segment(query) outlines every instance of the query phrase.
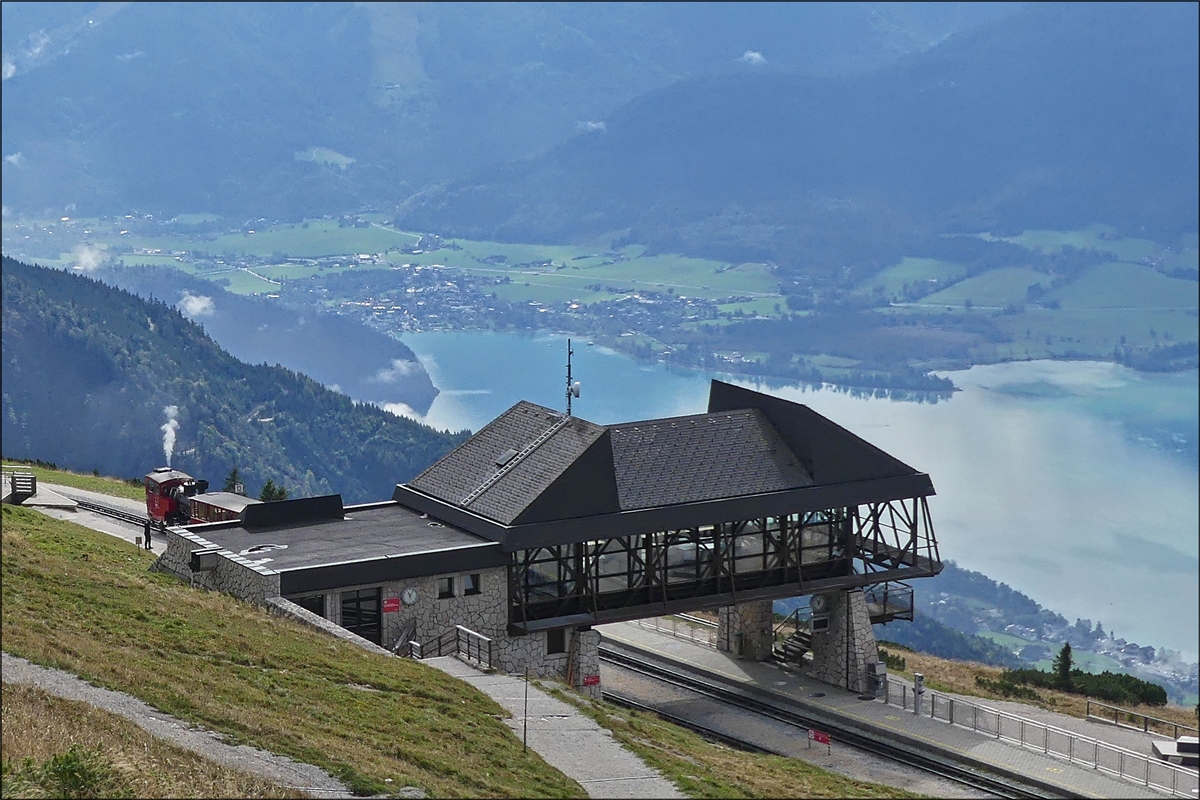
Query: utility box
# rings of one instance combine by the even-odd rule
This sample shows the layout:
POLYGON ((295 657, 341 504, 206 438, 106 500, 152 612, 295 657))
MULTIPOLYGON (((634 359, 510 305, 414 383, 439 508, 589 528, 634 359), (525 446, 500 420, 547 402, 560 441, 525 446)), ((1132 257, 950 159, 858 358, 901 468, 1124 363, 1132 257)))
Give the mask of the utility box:
POLYGON ((205 548, 192 551, 190 555, 189 567, 192 572, 212 571, 217 567, 220 548, 205 548))
POLYGON ((887 665, 883 662, 880 661, 868 663, 867 666, 869 691, 873 693, 877 698, 884 694, 887 680, 887 665))

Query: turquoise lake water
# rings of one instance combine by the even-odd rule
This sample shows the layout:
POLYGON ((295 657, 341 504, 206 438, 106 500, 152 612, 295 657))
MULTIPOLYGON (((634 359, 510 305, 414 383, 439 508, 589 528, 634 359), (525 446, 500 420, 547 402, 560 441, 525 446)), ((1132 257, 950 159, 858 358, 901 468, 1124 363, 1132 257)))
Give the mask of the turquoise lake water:
MULTIPOLYGON (((574 339, 573 373, 583 386, 572 413, 601 424, 705 411, 710 377, 718 377, 805 404, 932 477, 938 495, 930 502, 942 557, 1006 583, 1071 620, 1084 617, 1133 642, 1181 651, 1188 661, 1197 661, 1200 596, 1199 509, 1195 453, 1200 402, 1196 372, 1147 376, 1110 363, 1041 361, 984 366, 946 374, 963 390, 932 404, 868 399, 833 390, 761 384, 712 373, 641 363, 608 349, 574 339)), ((422 421, 443 429, 479 428, 520 399, 565 409, 566 336, 527 336, 469 331, 408 334, 402 339, 420 357, 441 392, 422 421)))

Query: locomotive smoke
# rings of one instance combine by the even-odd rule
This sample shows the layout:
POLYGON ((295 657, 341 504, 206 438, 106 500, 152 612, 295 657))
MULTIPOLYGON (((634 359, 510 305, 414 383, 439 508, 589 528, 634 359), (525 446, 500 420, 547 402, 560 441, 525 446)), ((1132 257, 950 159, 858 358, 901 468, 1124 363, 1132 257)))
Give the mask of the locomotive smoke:
POLYGON ((164 408, 164 412, 167 416, 167 420, 161 427, 163 434, 163 449, 166 460, 166 465, 170 467, 176 439, 176 433, 179 427, 177 419, 178 413, 178 406, 174 405, 169 405, 164 408))

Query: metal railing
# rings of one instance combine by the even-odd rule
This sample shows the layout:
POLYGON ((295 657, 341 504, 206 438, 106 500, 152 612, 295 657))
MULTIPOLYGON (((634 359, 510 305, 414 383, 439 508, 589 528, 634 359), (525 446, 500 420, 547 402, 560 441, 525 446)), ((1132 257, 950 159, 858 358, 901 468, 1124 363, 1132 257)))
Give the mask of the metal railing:
POLYGON ((669 634, 673 637, 687 639, 701 645, 717 648, 717 623, 687 614, 678 614, 666 618, 666 623, 661 617, 656 617, 634 620, 636 624, 641 627, 669 634))
POLYGON ((1172 731, 1168 738, 1178 739, 1181 731, 1200 736, 1200 732, 1197 728, 1161 719, 1118 707, 1092 700, 1086 700, 1086 715, 1088 719, 1112 724, 1119 727, 1160 735, 1169 736, 1164 732, 1160 733, 1159 729, 1172 731), (1142 720, 1140 726, 1121 721, 1122 714, 1131 721, 1138 717, 1142 720), (1104 715, 1093 714, 1092 710, 1093 706, 1107 711, 1104 715))
POLYGON ((1155 758, 1087 737, 1050 725, 928 690, 918 697, 907 684, 888 677, 885 686, 885 702, 924 715, 973 730, 981 734, 1017 744, 1078 765, 1114 775, 1179 797, 1195 797, 1200 787, 1200 773, 1155 758))
POLYGON ((406 655, 418 660, 427 657, 436 657, 451 654, 472 661, 489 670, 494 668, 493 639, 457 624, 453 629, 424 644, 411 640, 396 649, 396 655, 406 655))

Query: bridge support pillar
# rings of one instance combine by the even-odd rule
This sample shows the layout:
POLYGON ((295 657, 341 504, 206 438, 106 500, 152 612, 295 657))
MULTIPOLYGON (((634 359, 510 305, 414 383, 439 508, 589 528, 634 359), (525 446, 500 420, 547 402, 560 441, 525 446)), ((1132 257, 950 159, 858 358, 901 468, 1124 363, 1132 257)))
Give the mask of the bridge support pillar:
POLYGON ((598 631, 589 628, 574 631, 572 635, 571 647, 566 676, 572 688, 582 694, 597 700, 601 699, 599 645, 601 636, 598 631))
POLYGON ((773 633, 773 601, 765 600, 718 608, 718 650, 729 652, 740 658, 762 661, 770 659, 772 655, 773 633))
POLYGON ((828 628, 822 631, 814 631, 812 635, 812 650, 813 658, 809 673, 815 679, 856 692, 870 692, 867 664, 878 661, 878 648, 871 625, 865 597, 861 589, 829 592, 828 628))

